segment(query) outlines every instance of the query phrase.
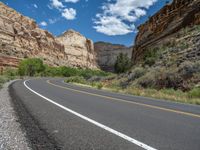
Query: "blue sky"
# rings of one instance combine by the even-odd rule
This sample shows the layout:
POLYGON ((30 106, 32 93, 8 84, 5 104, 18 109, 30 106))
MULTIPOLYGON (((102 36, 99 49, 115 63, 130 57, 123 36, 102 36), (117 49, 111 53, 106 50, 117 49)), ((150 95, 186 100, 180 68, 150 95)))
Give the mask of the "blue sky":
POLYGON ((38 23, 40 27, 49 31, 56 36, 61 34, 65 31, 69 29, 73 29, 79 32, 88 38, 92 39, 94 42, 99 41, 103 41, 112 43, 123 44, 128 46, 132 45, 135 37, 137 33, 137 26, 146 21, 149 18, 147 17, 152 15, 162 7, 167 2, 164 0, 0 0, 4 3, 13 8, 24 15, 34 19, 38 23))

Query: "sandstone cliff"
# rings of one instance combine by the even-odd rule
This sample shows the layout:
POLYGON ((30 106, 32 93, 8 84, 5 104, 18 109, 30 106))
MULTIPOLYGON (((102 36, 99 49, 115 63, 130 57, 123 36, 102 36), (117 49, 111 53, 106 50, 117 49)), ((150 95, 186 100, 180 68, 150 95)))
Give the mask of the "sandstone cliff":
POLYGON ((117 59, 117 57, 120 53, 127 54, 130 59, 131 59, 132 51, 132 47, 127 47, 123 45, 107 43, 103 42, 97 42, 94 44, 95 50, 95 51, 97 54, 97 60, 98 64, 101 68, 102 69, 108 71, 114 71, 114 65, 117 59))
POLYGON ((64 50, 68 57, 68 65, 71 66, 89 68, 93 68, 91 69, 97 68, 96 59, 96 55, 94 51, 94 46, 92 41, 84 37, 84 36, 77 32, 73 30, 69 30, 67 31, 55 39, 59 42, 64 45, 64 50))
POLYGON ((142 59, 146 50, 150 49, 156 45, 162 44, 168 41, 169 38, 174 37, 177 32, 178 31, 188 26, 190 26, 200 24, 200 1, 198 0, 173 0, 173 2, 165 6, 148 20, 147 22, 138 27, 139 32, 137 36, 135 41, 135 45, 133 49, 132 59, 135 63, 142 59))
POLYGON ((20 61, 19 60, 24 58, 35 57, 43 59, 46 64, 53 66, 73 66, 87 68, 97 68, 97 67, 93 60, 95 60, 95 54, 91 52, 93 52, 92 42, 83 37, 82 38, 87 42, 78 43, 75 41, 76 37, 70 37, 74 40, 67 40, 66 42, 57 40, 52 34, 47 31, 40 29, 37 25, 35 21, 29 18, 24 16, 0 2, 0 58, 1 66, 5 66, 9 64, 14 67, 16 67, 16 63, 20 61), (9 63, 13 60, 16 60, 12 63, 9 63), (71 44, 71 47, 66 46, 71 44), (77 53, 78 50, 81 53, 77 53))

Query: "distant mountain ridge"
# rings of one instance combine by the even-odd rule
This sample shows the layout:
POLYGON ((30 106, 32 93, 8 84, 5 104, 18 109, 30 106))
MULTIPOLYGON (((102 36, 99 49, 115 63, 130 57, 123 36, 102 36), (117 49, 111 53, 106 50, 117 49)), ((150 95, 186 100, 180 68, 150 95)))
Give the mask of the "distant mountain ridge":
POLYGON ((123 45, 118 44, 114 44, 106 42, 103 42, 102 41, 94 43, 94 48, 97 55, 97 62, 101 69, 108 71, 114 71, 114 66, 117 59, 117 57, 120 53, 127 54, 127 55, 131 60, 132 52, 132 47, 127 47, 123 45))

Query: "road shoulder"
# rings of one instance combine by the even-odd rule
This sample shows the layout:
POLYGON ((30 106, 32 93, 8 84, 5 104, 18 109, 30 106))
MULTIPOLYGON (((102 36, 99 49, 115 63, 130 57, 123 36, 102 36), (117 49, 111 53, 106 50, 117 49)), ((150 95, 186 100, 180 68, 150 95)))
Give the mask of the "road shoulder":
POLYGON ((19 149, 24 150, 29 150, 31 149, 26 137, 26 133, 21 129, 21 125, 18 120, 18 116, 16 115, 15 110, 13 107, 13 103, 11 102, 11 98, 9 94, 9 85, 10 85, 15 81, 11 81, 11 82, 6 83, 0 91, 0 149, 11 149, 15 150, 19 149))
POLYGON ((45 131, 41 129, 38 123, 37 122, 31 115, 27 110, 22 102, 20 97, 16 92, 12 85, 16 83, 17 82, 23 82, 21 81, 11 81, 13 82, 6 83, 0 92, 1 101, 0 105, 1 117, 0 122, 1 120, 0 127, 0 149, 26 150, 37 149, 46 149, 51 150, 60 149, 55 145, 57 145, 55 141, 53 139, 49 138, 45 131))

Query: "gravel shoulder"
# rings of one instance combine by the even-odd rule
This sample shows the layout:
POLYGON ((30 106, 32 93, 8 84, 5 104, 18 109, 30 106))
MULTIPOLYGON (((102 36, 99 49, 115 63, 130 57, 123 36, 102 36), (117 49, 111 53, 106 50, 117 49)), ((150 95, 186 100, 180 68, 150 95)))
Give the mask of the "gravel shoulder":
MULTIPOLYGON (((27 110, 20 98, 17 94, 13 87, 13 85, 15 81, 12 81, 5 84, 4 85, 2 89, 0 89, 0 150, 36 150, 40 149, 45 150, 49 150, 60 149, 55 145, 57 145, 55 141, 49 137, 45 130, 41 129, 38 122, 35 120, 27 110)), ((17 81, 15 82, 19 82, 21 81, 17 81)))
POLYGON ((6 149, 7 150, 29 150, 31 149, 26 138, 26 133, 21 129, 21 125, 18 120, 18 118, 13 107, 9 94, 9 85, 13 83, 15 81, 11 81, 11 82, 6 83, 0 91, 0 149, 2 150, 6 149))

